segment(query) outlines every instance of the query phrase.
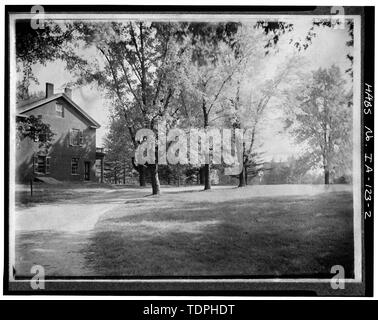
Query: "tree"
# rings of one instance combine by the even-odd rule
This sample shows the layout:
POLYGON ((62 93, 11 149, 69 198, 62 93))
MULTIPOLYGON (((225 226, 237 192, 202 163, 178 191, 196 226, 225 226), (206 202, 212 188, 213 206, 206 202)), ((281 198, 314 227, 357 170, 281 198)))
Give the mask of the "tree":
MULTIPOLYGON (((139 168, 134 166, 129 160, 133 155, 134 150, 133 145, 131 141, 128 136, 127 130, 127 126, 124 124, 125 120, 123 117, 119 117, 115 114, 111 114, 110 119, 110 123, 108 132, 105 139, 104 144, 106 151, 106 162, 111 172, 109 173, 110 177, 115 177, 115 184, 118 179, 118 176, 122 177, 124 184, 128 174, 133 171, 133 167, 137 172, 139 168)), ((139 176, 139 178, 146 179, 144 174, 139 176)), ((139 183, 144 186, 145 182, 144 181, 139 183)))
MULTIPOLYGON (((312 25, 307 34, 305 38, 301 41, 297 41, 293 42, 292 39, 290 41, 299 51, 307 49, 311 44, 313 38, 317 36, 316 29, 323 28, 337 28, 341 27, 346 28, 349 38, 350 39, 346 42, 346 46, 353 48, 354 40, 354 24, 353 19, 347 19, 344 21, 339 21, 336 17, 336 19, 323 18, 323 19, 313 21, 312 25)), ((350 67, 344 71, 346 73, 353 77, 353 50, 350 50, 346 57, 350 63, 350 67)))
MULTIPOLYGON (((141 128, 149 128, 156 133, 158 119, 164 119, 169 126, 177 116, 178 110, 173 103, 179 94, 181 86, 181 81, 184 77, 183 69, 187 56, 185 45, 179 45, 175 40, 175 35, 180 25, 169 23, 157 23, 135 22, 131 21, 123 23, 114 22, 110 23, 100 23, 90 24, 82 22, 75 24, 79 34, 78 38, 86 43, 86 47, 93 47, 99 52, 103 59, 102 64, 95 61, 87 62, 74 67, 80 71, 80 82, 95 82, 104 89, 115 104, 118 114, 123 115, 135 150, 141 142, 135 139, 137 130, 141 128)), ((156 156, 156 164, 147 164, 150 170, 153 194, 160 194, 160 188, 157 158, 156 156)), ((139 163, 139 174, 142 174, 141 170, 145 164, 139 163)))
POLYGON ((248 181, 248 172, 255 176, 262 170, 262 162, 260 158, 261 154, 256 143, 258 133, 265 119, 266 111, 274 98, 278 98, 282 95, 281 92, 286 83, 294 74, 300 63, 300 59, 296 56, 288 57, 283 65, 277 68, 270 77, 266 77, 267 67, 271 70, 271 67, 263 64, 266 59, 266 55, 262 53, 256 53, 248 61, 248 67, 240 73, 234 91, 234 96, 229 99, 228 112, 226 120, 235 128, 243 129, 244 137, 242 148, 242 159, 243 163, 242 170, 239 175, 239 187, 243 187, 247 185, 248 181))
POLYGON ((52 140, 54 135, 55 135, 51 129, 49 124, 45 124, 40 118, 31 115, 27 117, 18 116, 16 120, 17 121, 16 126, 17 126, 16 137, 16 144, 19 145, 22 140, 28 137, 33 141, 39 144, 39 149, 44 147, 48 149, 51 145, 52 140))
POLYGON ((327 69, 320 68, 312 73, 307 79, 303 79, 302 85, 293 89, 295 93, 292 98, 287 100, 287 108, 290 114, 287 120, 287 127, 296 138, 297 142, 305 144, 307 150, 312 156, 313 161, 316 165, 321 166, 324 172, 324 184, 330 184, 330 171, 342 161, 345 162, 345 157, 351 159, 351 153, 346 151, 347 146, 351 144, 352 120, 351 95, 346 91, 345 86, 346 82, 342 77, 341 70, 334 65, 327 69))
POLYGON ((52 21, 47 19, 44 22, 43 28, 32 29, 30 20, 16 20, 16 54, 17 70, 19 77, 17 88, 17 101, 27 100, 29 97, 29 85, 33 82, 38 84, 38 80, 34 76, 32 69, 32 66, 38 63, 44 65, 49 61, 53 61, 56 59, 64 59, 69 49, 68 42, 72 40, 73 28, 68 28, 64 25, 57 24, 52 21))
MULTIPOLYGON (((193 53, 190 68, 187 72, 189 76, 186 85, 187 90, 194 99, 193 109, 201 109, 196 113, 199 117, 200 123, 206 131, 214 124, 216 120, 223 117, 226 106, 225 102, 230 87, 235 83, 234 78, 238 78, 238 74, 248 64, 248 58, 263 48, 262 41, 266 41, 261 30, 257 29, 250 25, 246 26, 240 26, 233 32, 224 34, 220 37, 217 27, 212 27, 209 24, 205 37, 196 34, 192 35, 192 51, 193 53)), ((203 168, 204 176, 204 189, 207 190, 211 188, 210 177, 210 163, 206 163, 203 168)))
POLYGON ((239 178, 239 185, 237 186, 242 187, 248 185, 248 180, 257 176, 264 171, 264 166, 263 168, 264 163, 261 152, 250 152, 247 157, 244 158, 243 163, 243 169, 238 178, 239 178))
MULTIPOLYGON (((354 24, 353 19, 344 19, 344 16, 340 16, 340 20, 336 14, 334 19, 326 18, 314 19, 311 26, 303 39, 295 40, 289 37, 289 43, 293 45, 298 51, 298 52, 307 50, 316 36, 320 28, 333 28, 337 29, 341 28, 345 28, 350 39, 346 43, 346 47, 353 47, 354 41, 354 24)), ((265 53, 268 54, 277 49, 277 44, 282 36, 295 30, 295 24, 279 21, 274 21, 258 20, 256 26, 264 30, 265 34, 270 36, 265 46, 265 53)), ((346 57, 350 63, 350 67, 344 71, 352 77, 353 77, 353 50, 346 54, 346 57)))

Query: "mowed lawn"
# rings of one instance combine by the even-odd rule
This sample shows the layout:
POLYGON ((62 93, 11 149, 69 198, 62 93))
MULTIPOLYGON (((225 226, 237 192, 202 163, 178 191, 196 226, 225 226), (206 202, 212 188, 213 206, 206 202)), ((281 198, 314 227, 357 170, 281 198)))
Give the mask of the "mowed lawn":
POLYGON ((353 276, 353 205, 352 192, 345 187, 307 193, 305 186, 300 186, 293 192, 293 186, 249 186, 241 190, 237 188, 216 189, 209 191, 201 191, 182 188, 166 190, 160 197, 151 196, 129 199, 102 215, 91 231, 73 233, 49 230, 34 232, 20 232, 16 238, 16 269, 18 275, 28 275, 32 263, 45 266, 47 276, 216 276, 332 277, 330 270, 333 265, 342 265, 345 269, 347 278, 353 276))

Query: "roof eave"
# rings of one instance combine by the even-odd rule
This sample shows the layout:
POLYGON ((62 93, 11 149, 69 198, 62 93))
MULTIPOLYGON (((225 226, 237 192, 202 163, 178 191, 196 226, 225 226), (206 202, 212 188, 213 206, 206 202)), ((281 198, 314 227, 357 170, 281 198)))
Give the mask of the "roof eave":
POLYGON ((62 97, 63 98, 70 104, 86 119, 91 123, 90 127, 93 128, 97 129, 101 127, 101 125, 90 116, 71 99, 65 94, 63 93, 59 93, 47 98, 42 99, 38 101, 31 103, 28 108, 27 105, 22 108, 25 109, 19 112, 18 111, 18 115, 21 115, 26 112, 34 109, 38 107, 43 104, 48 103, 54 100, 62 97))
POLYGON ((92 123, 92 126, 90 127, 93 127, 97 129, 101 127, 101 125, 90 116, 81 108, 71 99, 66 95, 67 94, 62 93, 62 97, 64 98, 72 105, 88 120, 92 123))

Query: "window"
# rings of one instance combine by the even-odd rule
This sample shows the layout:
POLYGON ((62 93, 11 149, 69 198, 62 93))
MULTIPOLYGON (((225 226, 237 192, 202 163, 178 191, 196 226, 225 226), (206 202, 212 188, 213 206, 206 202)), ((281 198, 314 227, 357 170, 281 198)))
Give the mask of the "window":
POLYGON ((40 155, 36 155, 34 158, 34 171, 35 173, 48 174, 50 173, 50 157, 40 155))
POLYGON ((78 129, 71 129, 70 134, 70 145, 75 146, 83 145, 83 132, 78 129))
POLYGON ((71 163, 71 174, 73 175, 77 175, 79 174, 78 170, 79 162, 79 158, 72 158, 71 163))
POLYGON ((57 116, 58 116, 63 118, 64 116, 64 109, 62 104, 56 103, 55 108, 57 116))

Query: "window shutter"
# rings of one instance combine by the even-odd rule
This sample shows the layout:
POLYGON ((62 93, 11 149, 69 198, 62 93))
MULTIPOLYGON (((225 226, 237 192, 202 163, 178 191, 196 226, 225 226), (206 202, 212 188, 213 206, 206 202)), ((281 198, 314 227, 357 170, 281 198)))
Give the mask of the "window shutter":
POLYGON ((46 157, 45 169, 45 173, 48 174, 50 174, 50 163, 51 157, 46 157))
POLYGON ((83 145, 83 131, 79 131, 79 144, 82 145, 83 145))
POLYGON ((73 143, 73 131, 74 130, 70 129, 69 136, 69 143, 72 147, 73 143))

